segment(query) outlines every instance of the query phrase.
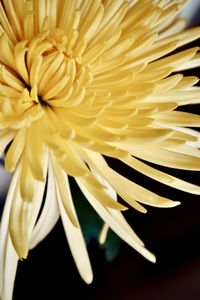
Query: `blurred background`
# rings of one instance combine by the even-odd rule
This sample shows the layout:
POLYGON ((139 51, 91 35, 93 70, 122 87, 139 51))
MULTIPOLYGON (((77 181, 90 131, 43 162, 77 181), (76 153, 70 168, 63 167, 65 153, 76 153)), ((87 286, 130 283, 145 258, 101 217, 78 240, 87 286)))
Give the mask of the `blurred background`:
MULTIPOLYGON (((180 206, 170 209, 164 209, 148 208, 148 212, 145 216, 131 209, 125 213, 128 222, 145 243, 147 248, 157 255, 157 263, 153 264, 147 261, 130 247, 123 242, 115 241, 118 248, 118 255, 112 260, 108 262, 106 250, 98 245, 95 239, 91 238, 88 244, 88 249, 94 273, 94 280, 92 285, 86 285, 79 276, 69 250, 63 229, 60 221, 47 238, 37 248, 30 252, 28 260, 19 263, 14 293, 14 300, 51 299, 63 300, 68 299, 89 299, 142 300, 200 300, 200 244, 199 240, 200 232, 200 197, 180 192, 149 180, 125 166, 111 159, 109 163, 118 171, 138 183, 162 195, 182 202, 180 206)), ((199 12, 200 0, 192 0, 190 6, 184 11, 184 15, 189 16, 191 26, 200 24, 199 12)), ((200 185, 199 172, 170 171, 171 174, 196 184, 200 185)), ((6 187, 10 177, 4 174, 0 165, 0 174, 1 206, 5 197, 6 187)), ((185 73, 200 76, 200 70, 196 69, 185 73)), ((198 105, 188 109, 193 112, 200 113, 198 105)), ((200 41, 196 41, 193 45, 200 45, 200 41)))

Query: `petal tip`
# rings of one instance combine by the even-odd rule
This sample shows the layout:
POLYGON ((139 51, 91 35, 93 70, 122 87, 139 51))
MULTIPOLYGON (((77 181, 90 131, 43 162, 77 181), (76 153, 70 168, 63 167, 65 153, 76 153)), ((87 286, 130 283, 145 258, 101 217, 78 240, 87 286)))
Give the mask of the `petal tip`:
POLYGON ((148 255, 147 259, 151 262, 154 263, 156 263, 156 257, 153 253, 149 252, 148 255))
POLYGON ((85 273, 84 279, 85 283, 89 285, 90 284, 92 283, 93 279, 93 273, 91 272, 86 274, 85 273))
POLYGON ((180 205, 182 203, 179 201, 174 201, 173 203, 173 207, 180 205))

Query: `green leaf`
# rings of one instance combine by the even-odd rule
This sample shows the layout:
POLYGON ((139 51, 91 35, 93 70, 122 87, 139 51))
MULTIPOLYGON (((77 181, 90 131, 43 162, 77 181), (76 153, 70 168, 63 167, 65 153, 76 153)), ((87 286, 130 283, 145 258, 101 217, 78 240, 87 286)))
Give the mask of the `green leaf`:
POLYGON ((110 228, 108 232, 107 238, 104 244, 102 245, 105 250, 105 254, 108 261, 112 261, 116 258, 119 253, 121 244, 121 240, 110 228))

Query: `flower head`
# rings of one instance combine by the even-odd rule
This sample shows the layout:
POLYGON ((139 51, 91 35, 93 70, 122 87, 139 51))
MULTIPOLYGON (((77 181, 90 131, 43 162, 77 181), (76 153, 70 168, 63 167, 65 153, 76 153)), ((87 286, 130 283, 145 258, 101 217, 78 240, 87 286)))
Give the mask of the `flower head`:
POLYGON ((51 230, 60 216, 62 220, 71 251, 80 274, 87 283, 92 282, 92 271, 71 195, 68 176, 74 177, 78 185, 90 203, 107 225, 103 231, 103 240, 108 226, 131 246, 151 261, 155 261, 155 256, 145 248, 142 242, 127 224, 121 212, 127 207, 117 201, 117 193, 130 206, 143 213, 147 212, 143 204, 158 207, 173 207, 180 203, 160 196, 140 186, 124 177, 111 168, 106 161, 107 157, 115 158, 145 175, 171 187, 195 194, 200 194, 199 187, 160 171, 147 163, 149 162, 166 167, 190 170, 200 170, 198 133, 185 127, 196 127, 200 125, 200 118, 193 114, 180 111, 177 107, 200 103, 200 89, 194 85, 199 81, 195 76, 184 77, 180 71, 200 66, 199 47, 173 52, 178 48, 200 37, 200 28, 184 30, 186 21, 177 17, 186 1, 120 0, 31 0, 27 1, 1 0, 0 8, 0 155, 5 154, 5 169, 13 173, 1 223, 0 268, 0 295, 3 300, 11 299, 13 286, 18 258, 26 258, 29 250, 38 244, 51 230), (47 192, 43 203, 45 188, 47 192))

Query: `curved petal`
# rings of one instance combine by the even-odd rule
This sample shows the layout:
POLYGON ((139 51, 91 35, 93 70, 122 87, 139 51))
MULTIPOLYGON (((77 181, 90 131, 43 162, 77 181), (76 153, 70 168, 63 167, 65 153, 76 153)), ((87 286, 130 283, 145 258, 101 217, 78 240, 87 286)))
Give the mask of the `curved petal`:
POLYGON ((14 137, 15 136, 14 131, 9 131, 11 130, 7 131, 5 128, 5 130, 1 130, 0 133, 0 157, 1 157, 3 152, 8 144, 11 142, 14 137))
POLYGON ((10 210, 14 195, 17 182, 19 179, 19 166, 15 172, 11 181, 10 187, 7 196, 2 217, 0 227, 0 234, 1 238, 0 249, 0 275, 1 273, 0 280, 0 299, 4 300, 11 300, 12 296, 17 267, 18 257, 13 247, 12 243, 10 239, 8 228, 9 224, 9 218, 10 210))
POLYGON ((17 270, 18 260, 19 258, 15 251, 11 241, 10 237, 8 237, 6 249, 4 267, 4 271, 3 278, 4 282, 3 291, 2 300, 12 300, 13 291, 16 274, 17 270))
POLYGON ((160 196, 146 189, 131 181, 125 177, 121 175, 108 166, 102 156, 93 152, 89 151, 85 151, 86 157, 87 162, 103 177, 107 180, 107 181, 125 201, 135 208, 136 208, 134 204, 138 202, 152 206, 159 207, 173 207, 181 203, 180 202, 171 200, 160 196))
MULTIPOLYGON (((125 230, 129 232, 130 236, 131 234, 135 240, 143 246, 144 246, 144 244, 143 242, 136 234, 132 229, 124 217, 122 213, 116 210, 111 209, 107 208, 110 212, 118 221, 125 230)), ((92 171, 96 177, 103 185, 107 187, 106 191, 113 199, 117 200, 117 194, 116 192, 109 183, 94 170, 92 170, 92 171)), ((99 243, 102 244, 105 242, 107 234, 109 227, 109 225, 105 223, 102 228, 99 238, 99 243)))
POLYGON ((76 218, 76 223, 77 227, 73 225, 70 218, 65 209, 58 188, 57 189, 57 196, 58 204, 60 211, 61 217, 66 235, 72 255, 76 264, 78 270, 80 274, 84 281, 88 284, 92 282, 93 276, 91 267, 86 247, 84 239, 81 230, 75 210, 72 199, 69 185, 67 175, 65 175, 66 177, 65 183, 66 185, 66 190, 68 191, 66 197, 67 197, 69 202, 75 218, 76 218))
POLYGON ((134 238, 134 234, 131 235, 129 231, 124 228, 121 223, 115 215, 112 209, 107 209, 93 197, 81 183, 79 179, 77 178, 76 180, 80 188, 87 199, 100 216, 118 236, 137 251, 147 259, 152 262, 155 262, 155 256, 145 248, 142 244, 138 242, 138 239, 134 238))
POLYGON ((57 222, 60 215, 59 212, 57 201, 56 202, 55 183, 54 174, 52 168, 51 163, 49 163, 48 175, 47 192, 44 204, 44 206, 37 222, 33 230, 29 246, 30 248, 31 249, 38 245, 50 232, 57 222))
MULTIPOLYGON (((29 243, 32 233, 34 227, 39 214, 42 203, 45 186, 45 182, 37 181, 30 177, 29 180, 33 180, 33 184, 34 188, 33 193, 33 198, 28 201, 23 200, 20 194, 19 187, 19 179, 16 185, 15 192, 14 194, 10 213, 9 230, 12 242, 19 256, 23 258, 27 257, 29 249, 29 243)), ((47 154, 44 161, 44 168, 47 172, 47 154)))
POLYGON ((99 241, 98 239, 99 243, 99 244, 103 245, 105 243, 107 236, 109 228, 108 224, 104 223, 100 232, 99 237, 99 241))

